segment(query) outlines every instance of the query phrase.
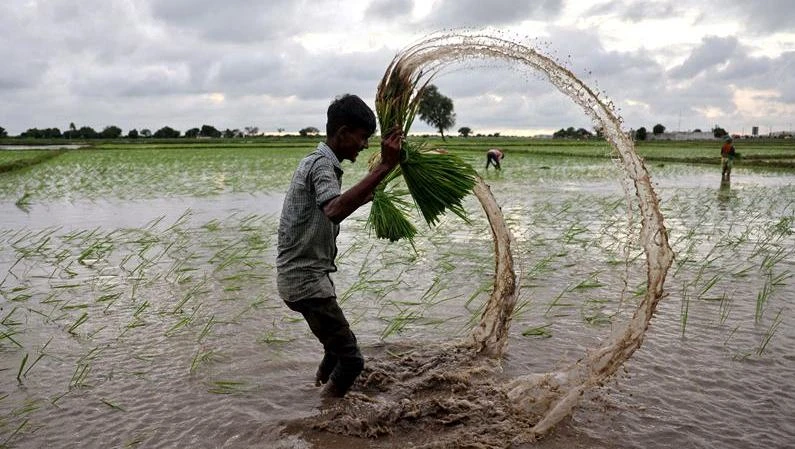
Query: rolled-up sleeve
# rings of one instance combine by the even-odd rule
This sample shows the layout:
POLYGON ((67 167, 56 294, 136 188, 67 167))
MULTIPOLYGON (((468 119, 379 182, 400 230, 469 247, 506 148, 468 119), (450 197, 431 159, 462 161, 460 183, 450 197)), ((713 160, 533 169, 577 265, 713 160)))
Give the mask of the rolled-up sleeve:
POLYGON ((319 159, 315 164, 311 172, 310 176, 315 192, 315 198, 317 206, 321 207, 330 200, 341 194, 341 189, 340 180, 333 165, 326 159, 319 159))

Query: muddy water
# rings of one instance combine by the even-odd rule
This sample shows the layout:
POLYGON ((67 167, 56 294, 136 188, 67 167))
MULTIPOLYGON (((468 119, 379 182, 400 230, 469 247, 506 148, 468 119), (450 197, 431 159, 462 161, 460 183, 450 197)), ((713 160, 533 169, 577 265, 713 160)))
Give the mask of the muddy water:
MULTIPOLYGON (((26 212, 7 200, 1 204, 0 253, 3 331, 13 336, 0 342, 0 440, 13 447, 264 447, 407 447, 428 442, 428 436, 398 435, 369 441, 310 430, 306 422, 331 406, 322 403, 310 382, 320 351, 305 326, 277 300, 273 280, 274 233, 280 198, 278 192, 253 195, 224 194, 199 198, 165 196, 143 201, 34 201, 26 212)), ((677 255, 664 299, 642 346, 615 380, 588 395, 575 412, 536 447, 789 447, 795 434, 790 414, 795 409, 793 303, 795 297, 792 175, 735 170, 733 185, 721 187, 716 169, 667 165, 651 168, 677 255)), ((547 372, 572 362, 609 335, 613 323, 622 322, 642 293, 644 274, 634 260, 638 248, 626 248, 627 220, 623 194, 610 163, 513 155, 502 174, 486 176, 519 243, 516 253, 522 275, 522 293, 501 375, 506 379, 530 372, 547 372)), ((365 213, 357 214, 342 229, 337 287, 345 309, 370 361, 465 336, 488 292, 493 265, 488 227, 472 200, 473 225, 469 228, 453 217, 418 239, 416 254, 403 244, 389 245, 369 239, 364 230, 365 213)))

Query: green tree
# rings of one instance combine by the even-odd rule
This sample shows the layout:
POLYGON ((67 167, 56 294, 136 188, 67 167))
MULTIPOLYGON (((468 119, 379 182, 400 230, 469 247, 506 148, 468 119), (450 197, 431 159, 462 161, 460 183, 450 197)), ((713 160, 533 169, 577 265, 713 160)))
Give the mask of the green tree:
POLYGON ((458 133, 465 138, 469 136, 472 132, 471 128, 467 127, 462 127, 458 129, 458 133))
POLYGON ((139 137, 139 133, 136 128, 135 130, 134 128, 128 132, 127 137, 131 139, 136 139, 139 137))
POLYGON ((20 133, 19 137, 24 138, 41 138, 41 131, 37 128, 30 128, 25 131, 21 133, 20 133))
POLYGON ((653 128, 652 131, 654 135, 660 135, 664 133, 666 128, 666 127, 661 124, 657 123, 653 128))
POLYGON ((418 112, 420 119, 433 126, 439 131, 445 141, 444 130, 449 129, 455 124, 455 117, 453 101, 440 93, 435 85, 428 85, 424 91, 421 98, 418 112))
POLYGON ((573 127, 569 127, 566 129, 562 128, 554 133, 553 134, 553 138, 562 138, 581 139, 585 139, 592 138, 593 134, 589 131, 583 128, 576 129, 573 127))
POLYGON ((640 141, 645 141, 647 138, 647 131, 645 127, 641 127, 635 131, 635 140, 640 141))
POLYGON ((202 126, 199 135, 203 137, 221 138, 222 132, 216 129, 215 127, 206 124, 202 126))
POLYGON ((112 139, 119 138, 122 134, 122 130, 116 126, 106 126, 100 134, 101 138, 112 139))
POLYGON ((191 128, 185 132, 185 137, 188 138, 194 138, 198 137, 201 131, 199 128, 191 128))
POLYGON ((145 128, 141 130, 140 135, 145 138, 148 138, 152 136, 152 134, 151 130, 145 128))
POLYGON ((259 128, 255 126, 247 126, 245 127, 244 128, 246 137, 247 136, 255 136, 259 134, 259 128))
POLYGON ((318 135, 319 133, 319 129, 315 127, 310 126, 299 130, 299 134, 304 137, 310 135, 318 135))
POLYGON ((0 138, 9 136, 5 128, 1 127, 0 128, 0 138))
POLYGON ((712 131, 715 138, 721 138, 727 135, 728 135, 728 133, 725 129, 720 127, 716 124, 712 131))
POLYGON ((100 135, 91 127, 87 126, 84 126, 77 130, 77 135, 82 138, 87 139, 91 139, 96 138, 100 135))
MULTIPOLYGON (((180 131, 172 129, 171 127, 166 126, 156 131, 153 135, 154 138, 176 138, 180 136, 180 131)), ((148 131, 147 129, 143 131, 148 131)))

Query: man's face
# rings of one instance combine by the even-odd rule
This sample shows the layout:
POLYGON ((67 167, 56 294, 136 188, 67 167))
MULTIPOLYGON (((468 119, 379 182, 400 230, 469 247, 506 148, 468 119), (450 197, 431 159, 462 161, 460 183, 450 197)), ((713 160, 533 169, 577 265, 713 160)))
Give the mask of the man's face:
POLYGON ((354 162, 360 152, 368 147, 368 141, 370 134, 367 130, 359 128, 351 128, 345 127, 340 130, 339 148, 337 150, 339 156, 342 161, 346 159, 354 162))

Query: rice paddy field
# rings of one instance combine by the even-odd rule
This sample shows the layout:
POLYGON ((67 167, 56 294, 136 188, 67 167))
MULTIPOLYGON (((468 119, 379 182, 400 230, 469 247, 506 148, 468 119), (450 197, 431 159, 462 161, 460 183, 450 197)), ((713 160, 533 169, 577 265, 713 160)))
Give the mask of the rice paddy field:
MULTIPOLYGON (((0 149, 0 448, 359 448, 402 448, 429 443, 394 435, 369 441, 295 426, 325 407, 312 380, 322 350, 301 318, 282 304, 275 289, 276 232, 283 195, 298 161, 315 147, 316 139, 271 139, 240 141, 106 143, 69 150, 0 149)), ((585 396, 573 415, 531 448, 791 447, 795 438, 795 277, 795 143, 781 141, 737 141, 738 159, 730 183, 721 183, 717 143, 653 142, 637 146, 652 176, 676 258, 666 280, 667 297, 662 300, 642 346, 612 381, 585 396)), ((517 241, 514 251, 522 286, 503 369, 505 378, 549 371, 576 361, 626 319, 643 293, 646 280, 631 189, 605 143, 509 138, 454 138, 446 142, 426 138, 428 146, 443 147, 469 161, 491 186, 517 241), (504 147, 503 171, 484 170, 486 148, 504 147)), ((421 224, 414 244, 385 242, 367 234, 367 206, 342 223, 335 280, 338 296, 366 357, 387 357, 425 345, 465 338, 478 319, 493 282, 494 256, 489 226, 475 198, 466 199, 470 224, 450 214, 433 230, 421 224)), ((344 187, 352 185, 367 169, 366 160, 377 146, 375 139, 355 164, 345 163, 344 187)))

